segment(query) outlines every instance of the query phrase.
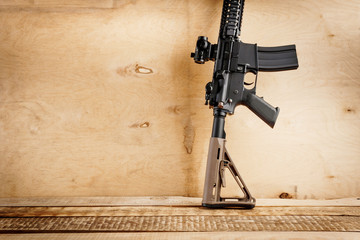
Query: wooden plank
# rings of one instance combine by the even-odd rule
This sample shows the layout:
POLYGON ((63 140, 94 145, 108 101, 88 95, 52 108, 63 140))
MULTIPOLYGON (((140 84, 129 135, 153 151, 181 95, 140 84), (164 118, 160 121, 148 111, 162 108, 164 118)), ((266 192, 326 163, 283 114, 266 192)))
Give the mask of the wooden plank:
MULTIPOLYGON (((0 8, 0 166, 1 172, 0 197, 99 196, 156 196, 171 195, 200 197, 202 193, 208 142, 211 129, 212 114, 203 104, 204 85, 211 79, 213 65, 209 64, 203 66, 195 65, 189 57, 198 35, 207 35, 213 43, 217 39, 221 1, 204 0, 198 1, 113 1, 114 9, 86 9, 86 4, 101 8, 110 8, 111 1, 47 1, 48 5, 39 0, 38 5, 44 3, 44 8, 25 9, 8 6, 0 8)), ((238 108, 234 116, 227 118, 227 147, 255 198, 277 198, 283 191, 299 199, 327 199, 357 197, 360 191, 360 124, 360 99, 359 76, 360 56, 359 35, 360 3, 355 0, 306 1, 254 0, 246 3, 242 35, 244 42, 256 42, 263 46, 297 43, 300 67, 297 71, 278 73, 263 73, 259 75, 258 94, 274 105, 282 107, 275 130, 269 129, 246 108, 238 108)), ((27 6, 30 2, 1 0, 0 5, 27 6)), ((229 192, 236 192, 236 188, 229 185, 229 192)))
POLYGON ((32 5, 33 4, 33 0, 0 0, 0 7, 10 7, 15 6, 28 7, 32 5))
MULTIPOLYGON (((34 197, 30 198, 0 198, 0 206, 8 206, 12 207, 17 206, 95 206, 168 206, 201 206, 202 198, 178 197, 172 196, 174 197, 163 196, 159 197, 155 196, 149 197, 146 196, 142 197, 58 197, 38 198, 34 197)), ((292 206, 296 207, 303 206, 360 206, 360 201, 356 198, 351 198, 347 199, 321 200, 306 200, 284 199, 257 199, 256 206, 292 206)))
POLYGON ((77 233, 100 232, 200 232, 263 231, 319 231, 342 232, 360 232, 360 222, 358 216, 243 216, 239 215, 235 216, 190 216, 186 215, 184 216, 126 216, 66 217, 20 217, 0 218, 0 233, 77 233))
MULTIPOLYGON (((86 199, 88 203, 99 204, 100 200, 115 203, 133 203, 135 206, 114 206, 102 207, 98 206, 68 207, 0 207, 0 214, 2 218, 1 231, 24 231, 37 232, 42 228, 46 232, 61 231, 62 236, 72 240, 76 235, 62 232, 114 231, 134 231, 139 228, 143 231, 164 230, 173 231, 177 229, 185 231, 196 231, 202 229, 215 230, 211 226, 216 225, 217 232, 214 236, 222 231, 234 230, 251 231, 265 229, 269 231, 291 229, 295 231, 313 230, 344 231, 348 229, 358 230, 356 221, 360 214, 360 207, 323 206, 319 207, 310 206, 276 207, 257 207, 251 210, 227 209, 211 209, 199 207, 179 206, 143 206, 142 203, 149 203, 149 199, 144 198, 85 198, 71 199, 67 204, 81 200, 84 204, 86 199), (92 227, 89 230, 89 223, 92 227)), ((199 239, 200 235, 195 235, 179 233, 160 235, 156 233, 136 233, 128 235, 100 235, 96 233, 77 233, 76 237, 84 237, 100 239, 107 237, 113 239, 117 237, 147 239, 166 237, 173 239, 177 237, 191 239, 191 235, 199 239)), ((293 231, 291 237, 299 239, 306 236, 314 240, 317 236, 309 232, 301 233, 293 231)), ((351 240, 351 235, 341 235, 322 232, 322 239, 330 239, 341 236, 351 240)), ((180 198, 153 198, 153 202, 176 202, 180 198)), ((9 239, 23 239, 23 235, 0 234, 0 238, 5 235, 9 239)), ((282 201, 299 203, 301 201, 289 200, 270 200, 264 201, 271 204, 282 201)), ((287 233, 276 232, 277 235, 268 235, 280 240, 282 236, 290 237, 287 233)), ((28 232, 28 239, 41 239, 40 235, 28 232)), ((55 240, 59 233, 40 233, 55 240)), ((253 239, 265 239, 261 231, 253 235, 253 239)), ((302 201, 303 202, 317 202, 326 205, 328 201, 302 201)), ((218 239, 223 239, 228 232, 222 232, 218 239)), ((204 238, 208 239, 206 234, 202 233, 204 238)), ((236 232, 242 236, 244 232, 236 232)), ((348 198, 343 201, 349 203, 348 198)))
MULTIPOLYGON (((183 121, 185 115, 176 109, 181 105, 174 95, 185 95, 182 80, 188 74, 186 68, 176 72, 177 80, 172 78, 174 61, 163 61, 165 55, 172 59, 180 59, 184 51, 182 47, 167 43, 180 38, 186 33, 186 10, 178 11, 186 6, 182 1, 174 2, 172 10, 166 11, 167 5, 162 6, 163 1, 153 2, 141 1, 133 8, 122 7, 111 13, 100 10, 80 12, 17 11, 0 12, 2 31, 0 66, 6 70, 0 72, 1 84, 1 129, 0 146, 1 168, 4 172, 0 189, 0 196, 40 196, 143 195, 147 188, 158 192, 152 195, 164 195, 164 182, 178 181, 183 183, 187 175, 177 171, 175 175, 171 172, 164 173, 164 165, 171 169, 186 169, 188 164, 184 159, 187 154, 181 136, 187 123, 183 121), (163 148, 165 139, 170 148, 163 148), (150 68, 152 73, 147 74, 145 70, 150 68), (163 7, 153 9, 154 4, 163 7), (164 126, 173 126, 164 131, 164 126), (155 180, 153 176, 162 176, 155 180), (172 21, 167 21, 170 14, 172 21), (146 53, 151 48, 152 54, 146 53)), ((167 193, 173 195, 184 195, 185 184, 177 184, 167 193)), ((183 66, 181 59, 175 64, 183 66)))
POLYGON ((101 240, 105 239, 138 240, 138 239, 145 240, 157 240, 180 239, 207 239, 212 240, 229 239, 246 240, 244 239, 259 240, 271 240, 275 239, 282 240, 292 239, 303 240, 311 239, 318 240, 336 240, 340 239, 355 240, 359 239, 360 233, 346 232, 341 233, 339 232, 266 232, 233 232, 191 233, 185 233, 181 232, 175 233, 101 233, 59 233, 49 234, 45 233, 37 234, 0 234, 0 240, 46 240, 50 239, 57 240, 67 239, 72 240, 101 240))
POLYGON ((360 207, 257 207, 252 210, 240 209, 210 209, 198 207, 187 207, 143 206, 124 206, 122 207, 0 207, 0 216, 5 217, 28 217, 61 216, 190 216, 195 215, 210 216, 236 216, 240 214, 243 216, 314 216, 334 216, 338 215, 343 216, 360 216, 360 207))
POLYGON ((79 7, 84 8, 112 8, 113 6, 113 0, 100 0, 102 1, 94 0, 73 0, 69 1, 65 0, 34 0, 34 7, 66 7, 75 8, 79 7))
POLYGON ((140 206, 147 205, 154 206, 158 205, 159 206, 163 205, 172 206, 176 205, 177 206, 201 206, 201 198, 177 197, 169 197, 165 196, 161 197, 154 196, 150 197, 145 196, 143 197, 65 197, 31 198, 0 198, 0 206, 140 206))
POLYGON ((112 0, 103 0, 99 1, 95 0, 0 0, 0 7, 10 7, 33 8, 87 8, 113 8, 114 6, 114 1, 112 0))

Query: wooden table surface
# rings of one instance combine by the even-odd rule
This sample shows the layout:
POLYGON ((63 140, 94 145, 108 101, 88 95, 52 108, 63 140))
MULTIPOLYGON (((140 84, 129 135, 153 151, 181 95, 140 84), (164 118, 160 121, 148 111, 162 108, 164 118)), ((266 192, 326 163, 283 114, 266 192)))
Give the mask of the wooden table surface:
POLYGON ((252 210, 234 209, 210 209, 201 207, 199 198, 173 197, 95 197, 91 198, 48 198, 0 199, 0 239, 123 239, 262 239, 358 239, 360 235, 360 200, 354 199, 323 200, 259 199, 256 207, 252 210), (85 230, 79 225, 86 223, 101 222, 99 226, 105 229, 85 230), (3 231, 14 227, 20 218, 22 231, 3 231), (63 230, 50 225, 61 225, 65 226, 63 230), (69 226, 74 228, 68 230, 69 226), (38 230, 42 228, 48 230, 38 230), (257 227, 258 231, 253 227, 257 227), (27 229, 31 231, 23 231, 27 229))

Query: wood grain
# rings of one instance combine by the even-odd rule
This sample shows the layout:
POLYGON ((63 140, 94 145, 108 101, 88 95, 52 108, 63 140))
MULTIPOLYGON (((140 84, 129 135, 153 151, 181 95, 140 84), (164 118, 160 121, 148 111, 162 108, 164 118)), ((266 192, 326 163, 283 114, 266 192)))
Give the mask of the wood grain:
MULTIPOLYGON (((0 198, 0 207, 90 207, 88 206, 97 207, 122 206, 178 206, 197 207, 201 206, 202 198, 171 196, 143 196, 139 197, 47 197, 45 198, 41 197, 19 198, 0 198)), ((350 206, 355 207, 360 207, 360 201, 356 198, 346 198, 344 199, 322 200, 306 199, 308 200, 284 199, 256 199, 256 206, 259 207, 317 207, 346 207, 350 206)))
POLYGON ((309 239, 320 240, 336 240, 340 239, 355 240, 359 239, 360 233, 350 232, 275 232, 218 232, 186 233, 182 232, 172 233, 162 233, 156 232, 154 233, 61 233, 55 234, 57 233, 48 234, 50 233, 30 234, 1 234, 0 239, 9 240, 45 240, 49 239, 60 240, 64 239, 75 240, 101 240, 105 239, 138 240, 138 239, 145 240, 190 239, 213 240, 231 239, 242 240, 252 239, 250 240, 271 240, 275 239, 284 240, 290 239, 305 240, 309 239))
MULTIPOLYGON (((213 64, 195 65, 189 57, 198 35, 207 35, 212 42, 216 41, 219 23, 221 1, 210 0, 192 1, 78 1, 41 0, 29 1, 12 1, 0 0, 0 166, 1 172, 0 197, 93 196, 201 196, 212 117, 211 111, 203 105, 204 85, 211 80, 213 64)), ((228 138, 227 147, 252 193, 256 198, 277 197, 284 191, 299 199, 327 199, 360 196, 360 79, 358 70, 360 66, 360 3, 355 0, 305 1, 255 0, 246 2, 242 34, 243 41, 266 46, 296 43, 300 66, 297 71, 278 73, 263 73, 259 74, 258 95, 282 109, 275 129, 270 129, 245 108, 238 108, 235 115, 228 118, 226 129, 228 138)))
POLYGON ((103 0, 99 1, 95 0, 73 0, 69 1, 63 0, 1 0, 0 3, 0 7, 8 7, 31 8, 40 8, 38 7, 45 8, 53 7, 56 8, 110 8, 114 7, 116 2, 119 2, 116 0, 103 0))
POLYGON ((360 216, 360 207, 257 207, 253 210, 225 209, 226 210, 216 209, 210 209, 199 207, 187 207, 151 206, 123 206, 121 207, 0 207, 0 217, 24 217, 65 216, 182 216, 191 215, 218 216, 238 216, 240 211, 242 216, 314 216, 360 216))

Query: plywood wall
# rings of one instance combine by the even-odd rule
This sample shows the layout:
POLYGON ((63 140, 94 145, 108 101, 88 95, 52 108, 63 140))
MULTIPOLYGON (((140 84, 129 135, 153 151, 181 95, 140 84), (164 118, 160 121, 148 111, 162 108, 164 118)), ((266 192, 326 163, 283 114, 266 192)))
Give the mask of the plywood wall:
MULTIPOLYGON (((212 112, 204 106, 204 86, 211 78, 213 64, 197 65, 189 58, 198 35, 207 35, 212 42, 216 42, 222 2, 217 0, 181 1, 139 0, 119 1, 1 0, 0 9, 0 197, 57 196, 161 196, 166 195, 201 196, 205 170, 207 150, 212 124, 212 112)), ((228 148, 254 197, 276 197, 284 191, 298 198, 325 198, 354 197, 360 195, 360 4, 357 0, 306 1, 254 0, 246 2, 242 35, 242 41, 268 46, 296 43, 300 66, 299 70, 279 73, 263 73, 259 75, 258 94, 282 109, 275 129, 271 129, 243 106, 238 108, 235 115, 227 118, 228 148)))

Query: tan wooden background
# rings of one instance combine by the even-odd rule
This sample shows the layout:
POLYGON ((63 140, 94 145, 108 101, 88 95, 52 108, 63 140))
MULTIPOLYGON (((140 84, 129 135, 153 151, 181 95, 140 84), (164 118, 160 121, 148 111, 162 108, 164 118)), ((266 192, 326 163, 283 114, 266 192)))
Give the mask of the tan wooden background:
MULTIPOLYGON (((213 64, 197 65, 189 57, 198 35, 207 35, 212 43, 217 40, 222 0, 151 0, 96 1, 92 0, 0 0, 0 197, 61 196, 157 196, 169 195, 201 196, 204 176, 208 143, 211 131, 212 113, 204 104, 204 86, 211 78, 213 64)), ((271 129, 247 109, 242 107, 237 108, 235 115, 227 118, 228 148, 254 197, 278 197, 280 193, 286 192, 299 199, 316 198, 360 197, 360 4, 358 0, 285 1, 247 0, 245 8, 242 36, 243 41, 268 46, 296 43, 300 67, 297 71, 274 73, 259 73, 258 94, 281 110, 275 129, 271 129)), ((236 190, 230 185, 229 193, 236 190)))

